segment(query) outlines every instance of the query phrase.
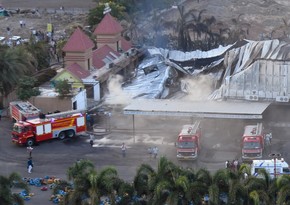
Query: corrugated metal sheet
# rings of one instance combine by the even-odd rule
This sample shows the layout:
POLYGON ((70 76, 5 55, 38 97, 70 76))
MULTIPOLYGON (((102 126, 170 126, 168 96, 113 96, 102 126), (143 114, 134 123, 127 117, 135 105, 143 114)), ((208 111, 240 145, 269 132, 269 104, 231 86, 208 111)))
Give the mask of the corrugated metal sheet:
POLYGON ((226 53, 224 60, 224 65, 226 66, 226 70, 223 82, 218 92, 214 91, 221 94, 216 96, 214 99, 231 99, 255 101, 280 102, 289 103, 290 93, 290 44, 276 40, 258 41, 249 41, 249 43, 241 47, 232 50, 226 53))
POLYGON ((280 101, 280 99, 284 100, 288 102, 290 94, 290 74, 289 70, 290 66, 290 62, 286 61, 256 60, 251 66, 235 75, 231 76, 226 82, 225 80, 225 86, 223 90, 223 96, 228 98, 248 100, 263 101, 280 101))
POLYGON ((155 115, 178 116, 183 116, 203 118, 222 118, 245 119, 262 119, 262 114, 271 103, 249 102, 241 102, 219 101, 195 101, 193 102, 177 100, 152 100, 148 99, 146 100, 134 100, 131 104, 124 108, 124 114, 145 115, 155 115))

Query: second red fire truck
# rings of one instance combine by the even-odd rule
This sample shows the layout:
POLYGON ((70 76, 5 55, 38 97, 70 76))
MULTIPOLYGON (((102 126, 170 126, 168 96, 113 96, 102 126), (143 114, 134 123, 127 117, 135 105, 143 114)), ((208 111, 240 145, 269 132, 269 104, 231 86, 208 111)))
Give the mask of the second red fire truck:
POLYGON ((19 144, 25 145, 30 147, 36 143, 57 138, 62 139, 66 137, 73 137, 78 134, 82 133, 86 131, 86 118, 85 114, 80 111, 74 110, 75 111, 70 111, 58 113, 47 115, 42 118, 37 118, 24 121, 19 121, 14 124, 12 132, 12 142, 19 144))
POLYGON ((243 161, 250 161, 256 159, 260 159, 263 157, 264 141, 264 130, 263 125, 262 123, 258 123, 255 125, 249 125, 245 126, 244 131, 244 133, 242 137, 242 157, 243 161))

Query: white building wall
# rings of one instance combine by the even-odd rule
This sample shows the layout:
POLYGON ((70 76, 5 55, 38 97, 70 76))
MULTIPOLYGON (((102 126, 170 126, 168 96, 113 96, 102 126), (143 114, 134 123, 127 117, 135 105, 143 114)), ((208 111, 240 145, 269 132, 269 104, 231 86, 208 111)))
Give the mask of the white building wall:
POLYGON ((223 91, 223 97, 236 99, 240 99, 254 101, 258 101, 262 100, 270 101, 287 102, 289 101, 290 93, 290 62, 286 61, 261 60, 257 60, 251 65, 245 69, 229 77, 225 81, 225 85, 223 91))
POLYGON ((71 99, 72 104, 72 108, 73 108, 73 104, 76 103, 77 107, 76 106, 76 110, 86 110, 87 108, 87 97, 86 90, 84 89, 81 91, 71 99))
POLYGON ((97 83, 93 86, 94 96, 94 100, 96 101, 100 101, 101 97, 100 96, 100 86, 99 82, 97 83))

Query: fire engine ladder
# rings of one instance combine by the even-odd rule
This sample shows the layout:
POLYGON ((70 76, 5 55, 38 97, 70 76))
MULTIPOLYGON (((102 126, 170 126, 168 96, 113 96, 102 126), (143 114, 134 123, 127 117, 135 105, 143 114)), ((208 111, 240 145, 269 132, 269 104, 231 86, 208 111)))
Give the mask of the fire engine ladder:
POLYGON ((73 116, 71 115, 79 113, 83 114, 87 111, 85 110, 70 110, 72 111, 68 111, 57 113, 46 115, 46 118, 48 119, 55 118, 64 117, 73 116))
POLYGON ((196 133, 196 132, 200 125, 200 121, 196 121, 193 125, 193 127, 190 127, 188 131, 189 134, 196 133))

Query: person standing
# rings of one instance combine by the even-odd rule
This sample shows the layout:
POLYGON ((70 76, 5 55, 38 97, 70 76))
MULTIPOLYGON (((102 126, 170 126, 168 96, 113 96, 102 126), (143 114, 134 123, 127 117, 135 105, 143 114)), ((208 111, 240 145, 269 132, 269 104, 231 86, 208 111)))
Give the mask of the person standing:
POLYGON ((234 169, 235 171, 239 171, 238 170, 239 163, 237 159, 233 161, 234 169))
POLYGON ((148 151, 150 158, 152 158, 152 154, 153 148, 149 147, 148 150, 148 151))
POLYGON ((126 147, 125 143, 122 143, 121 149, 122 153, 122 156, 125 157, 126 155, 126 147))
POLYGON ((158 154, 158 149, 156 145, 153 149, 153 154, 155 159, 156 159, 158 154))
POLYGON ((225 164, 225 168, 227 168, 228 169, 230 165, 230 164, 229 160, 226 160, 225 164))
POLYGON ((29 154, 29 158, 32 158, 32 153, 33 149, 30 145, 28 148, 27 146, 27 151, 29 154))
POLYGON ((90 134, 90 144, 92 148, 94 144, 94 135, 90 134))
POLYGON ((29 157, 27 163, 27 165, 28 173, 32 173, 33 164, 32 157, 29 157))

